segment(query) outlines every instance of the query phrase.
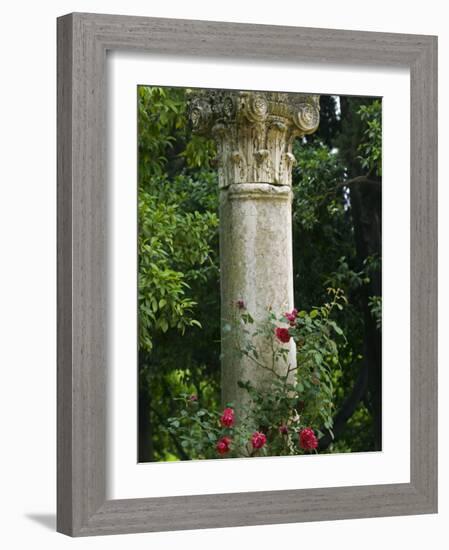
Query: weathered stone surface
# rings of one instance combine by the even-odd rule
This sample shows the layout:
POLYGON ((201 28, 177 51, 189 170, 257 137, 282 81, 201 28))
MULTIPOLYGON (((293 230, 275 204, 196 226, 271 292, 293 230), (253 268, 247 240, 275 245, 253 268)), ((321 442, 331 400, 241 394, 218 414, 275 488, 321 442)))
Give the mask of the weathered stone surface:
MULTIPOLYGON (((319 96, 273 92, 242 92, 215 90, 195 92, 190 101, 189 114, 194 130, 216 140, 218 153, 217 158, 220 192, 220 243, 222 338, 222 395, 224 403, 234 402, 237 415, 247 411, 248 403, 247 393, 236 385, 239 380, 249 380, 260 389, 270 383, 271 374, 235 351, 235 346, 225 327, 240 317, 237 304, 240 299, 257 324, 265 322, 270 309, 277 315, 293 308, 293 284, 291 206, 292 202, 291 175, 295 160, 292 151, 293 139, 316 131, 319 123, 319 96)), ((272 348, 259 337, 256 342, 259 360, 272 367, 272 348)), ((295 366, 295 348, 290 343, 289 364, 295 366)), ((286 372, 287 363, 275 365, 278 371, 286 372)))
MULTIPOLYGON (((293 285, 291 219, 291 187, 257 183, 259 184, 235 184, 220 192, 220 202, 221 312, 224 324, 230 322, 234 327, 241 313, 237 306, 238 300, 243 300, 246 309, 258 324, 266 322, 269 309, 278 314, 293 308, 293 285)), ((222 340, 222 392, 223 402, 234 402, 238 415, 247 405, 247 392, 237 387, 238 380, 247 380, 260 389, 270 382, 270 373, 236 351, 233 336, 223 331, 222 340)), ((271 346, 263 336, 251 339, 258 349, 258 359, 271 369, 273 355, 271 346)), ((290 345, 290 365, 296 365, 293 345, 290 345)), ((277 370, 282 372, 288 365, 276 365, 277 370)), ((255 325, 247 325, 247 329, 254 329, 255 325)), ((240 345, 245 346, 244 337, 240 345)))

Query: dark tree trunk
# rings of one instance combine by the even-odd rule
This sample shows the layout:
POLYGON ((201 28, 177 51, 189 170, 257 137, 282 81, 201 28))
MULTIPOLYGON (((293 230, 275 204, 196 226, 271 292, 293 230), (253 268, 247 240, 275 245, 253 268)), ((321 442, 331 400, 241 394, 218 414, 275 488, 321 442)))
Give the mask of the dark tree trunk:
MULTIPOLYGON (((364 355, 368 371, 367 396, 368 405, 373 417, 374 429, 375 450, 381 450, 382 443, 381 384, 382 377, 381 346, 381 332, 376 326, 376 321, 371 312, 369 305, 370 296, 381 296, 381 274, 380 269, 374 269, 369 272, 370 283, 364 284, 361 288, 364 319, 364 355)), ((354 225, 354 233, 358 260, 362 265, 364 260, 370 256, 381 257, 381 197, 380 188, 361 184, 352 187, 350 192, 352 213, 354 225)))
POLYGON ((138 419, 139 424, 138 429, 139 434, 138 441, 138 462, 149 462, 154 460, 152 429, 151 417, 150 416, 151 406, 150 393, 144 384, 142 384, 139 390, 138 419))

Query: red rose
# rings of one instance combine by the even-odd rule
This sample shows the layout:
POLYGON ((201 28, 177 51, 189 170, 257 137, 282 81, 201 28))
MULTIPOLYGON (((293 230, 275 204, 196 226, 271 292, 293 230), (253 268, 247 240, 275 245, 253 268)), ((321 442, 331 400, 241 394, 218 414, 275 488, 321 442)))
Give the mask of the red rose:
POLYGON ((251 438, 251 442, 254 449, 258 449, 262 448, 265 444, 267 439, 265 435, 261 432, 254 432, 251 438))
POLYGON ((288 433, 288 427, 286 425, 283 425, 279 426, 279 433, 282 435, 287 435, 288 433))
POLYGON ((318 441, 312 428, 305 428, 299 432, 299 443, 302 449, 307 450, 316 449, 318 446, 318 441))
POLYGON ((279 327, 275 329, 275 332, 276 336, 280 342, 284 343, 288 343, 290 339, 290 335, 288 331, 288 329, 279 327))
POLYGON ((223 455, 229 452, 230 450, 231 438, 227 437, 223 437, 218 440, 218 441, 216 445, 216 449, 219 454, 223 455))
POLYGON ((222 426, 230 428, 234 425, 234 410, 231 408, 225 408, 221 417, 220 416, 220 421, 222 426))
POLYGON ((289 322, 290 324, 290 326, 295 326, 295 322, 297 317, 298 311, 295 307, 291 312, 286 312, 284 315, 289 322))

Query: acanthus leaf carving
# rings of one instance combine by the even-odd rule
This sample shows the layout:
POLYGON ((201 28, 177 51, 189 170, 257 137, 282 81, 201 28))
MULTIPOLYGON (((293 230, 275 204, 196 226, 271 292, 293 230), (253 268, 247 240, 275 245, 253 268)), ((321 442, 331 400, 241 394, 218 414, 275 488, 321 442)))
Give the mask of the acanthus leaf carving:
POLYGON ((319 96, 280 92, 260 92, 216 90, 202 90, 191 93, 188 110, 189 117, 193 130, 199 134, 206 135, 215 139, 218 151, 219 185, 224 188, 237 183, 269 183, 275 185, 291 185, 291 173, 295 161, 292 151, 293 139, 315 132, 319 123, 319 96))

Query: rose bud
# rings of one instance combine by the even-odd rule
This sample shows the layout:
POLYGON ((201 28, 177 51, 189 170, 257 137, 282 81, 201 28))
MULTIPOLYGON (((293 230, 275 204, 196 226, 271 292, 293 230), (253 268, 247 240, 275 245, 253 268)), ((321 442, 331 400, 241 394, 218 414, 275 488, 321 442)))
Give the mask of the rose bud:
POLYGON ((216 449, 219 454, 223 455, 229 452, 230 450, 231 438, 227 437, 223 437, 218 440, 218 441, 216 445, 216 449))
POLYGON ((254 449, 261 449, 265 444, 267 440, 266 435, 261 432, 256 432, 258 431, 254 432, 251 438, 251 442, 254 449))
POLYGON ((305 428, 300 431, 299 436, 299 443, 301 448, 305 450, 310 450, 318 448, 318 441, 312 428, 308 427, 310 428, 305 428))
POLYGON ((296 319, 297 317, 298 311, 295 307, 291 312, 286 312, 284 315, 289 322, 290 324, 290 326, 295 326, 296 319))
POLYGON ((288 331, 288 329, 279 327, 275 329, 275 334, 278 340, 283 343, 288 343, 290 339, 290 335, 288 331))
POLYGON ((234 410, 231 408, 225 408, 220 418, 220 422, 222 426, 230 428, 234 425, 234 410))

